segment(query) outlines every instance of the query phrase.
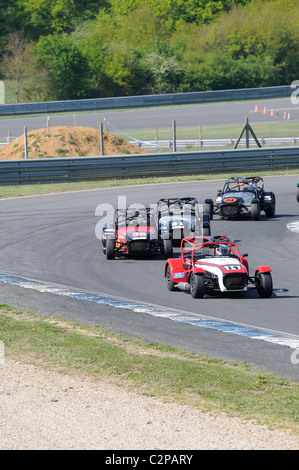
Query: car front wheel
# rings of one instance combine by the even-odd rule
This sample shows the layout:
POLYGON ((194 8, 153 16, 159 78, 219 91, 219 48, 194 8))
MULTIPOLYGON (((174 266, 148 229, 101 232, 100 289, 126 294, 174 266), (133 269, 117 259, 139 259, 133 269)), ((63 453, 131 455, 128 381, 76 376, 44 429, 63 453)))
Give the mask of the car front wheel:
POLYGON ((258 221, 259 219, 260 221, 260 207, 259 203, 252 203, 251 210, 252 220, 258 221))
POLYGON ((269 217, 274 217, 275 213, 275 198, 273 195, 270 206, 266 208, 265 209, 265 214, 269 217))
POLYGON ((115 259, 115 240, 112 238, 107 238, 106 243, 106 258, 110 260, 113 259, 115 259))
POLYGON ((271 273, 263 273, 257 272, 256 275, 256 284, 259 295, 263 298, 268 298, 272 295, 273 289, 272 278, 271 273))

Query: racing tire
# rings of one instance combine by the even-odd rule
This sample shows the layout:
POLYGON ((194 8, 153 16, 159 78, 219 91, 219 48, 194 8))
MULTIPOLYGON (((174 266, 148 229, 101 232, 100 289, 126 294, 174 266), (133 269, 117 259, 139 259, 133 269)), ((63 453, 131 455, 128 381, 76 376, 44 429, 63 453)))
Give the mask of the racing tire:
POLYGON ((205 289, 205 280, 204 275, 200 274, 197 274, 192 272, 190 276, 189 282, 190 286, 190 293, 193 298, 203 298, 205 289))
POLYGON ((273 290, 273 286, 271 273, 260 273, 259 270, 256 274, 256 284, 259 296, 262 298, 269 298, 272 294, 273 290))
POLYGON ((210 220, 214 219, 213 218, 214 210, 214 205, 212 200, 206 200, 204 203, 203 210, 204 214, 208 214, 210 216, 210 220))
POLYGON ((252 220, 258 221, 259 219, 260 221, 260 207, 259 203, 252 203, 251 208, 251 212, 252 220))
POLYGON ((265 214, 269 217, 274 217, 275 213, 275 205, 276 207, 275 198, 273 195, 272 197, 271 203, 270 207, 266 208, 265 210, 265 214))
POLYGON ((166 274, 166 281, 167 287, 169 291, 174 291, 175 285, 171 278, 171 272, 169 264, 167 267, 166 274))
POLYGON ((115 239, 111 238, 107 238, 106 243, 106 259, 113 260, 111 259, 115 259, 115 239))
POLYGON ((211 232, 210 227, 203 227, 202 231, 202 235, 203 237, 207 237, 211 236, 211 232))
POLYGON ((172 258, 173 256, 173 244, 171 239, 167 239, 163 241, 164 253, 164 255, 165 259, 172 258))
POLYGON ((299 203, 299 188, 298 186, 296 198, 298 203, 299 203))

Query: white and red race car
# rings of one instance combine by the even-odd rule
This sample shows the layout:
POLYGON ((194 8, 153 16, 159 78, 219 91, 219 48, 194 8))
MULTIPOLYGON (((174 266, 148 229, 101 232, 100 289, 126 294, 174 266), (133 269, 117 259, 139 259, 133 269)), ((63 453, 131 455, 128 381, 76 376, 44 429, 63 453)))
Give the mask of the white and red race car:
POLYGON ((249 286, 257 289, 259 296, 265 298, 270 297, 273 291, 271 269, 267 266, 258 266, 255 270, 254 276, 249 276, 249 268, 246 254, 241 255, 235 241, 224 235, 210 237, 188 237, 183 239, 181 243, 181 257, 167 259, 164 270, 168 288, 171 292, 177 287, 182 290, 190 290, 191 296, 195 298, 202 298, 205 293, 220 292, 218 293, 247 291, 249 286))

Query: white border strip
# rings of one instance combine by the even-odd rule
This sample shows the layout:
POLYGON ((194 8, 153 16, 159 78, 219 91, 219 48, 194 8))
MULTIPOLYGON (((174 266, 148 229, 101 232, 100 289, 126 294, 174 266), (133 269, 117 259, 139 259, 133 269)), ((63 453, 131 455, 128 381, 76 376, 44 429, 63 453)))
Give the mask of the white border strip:
POLYGON ((299 233, 299 220, 296 220, 296 221, 288 223, 287 226, 288 229, 293 232, 298 233, 299 233))
POLYGON ((260 329, 247 325, 237 324, 209 317, 205 319, 203 316, 168 308, 140 302, 132 300, 107 296, 104 294, 91 293, 79 289, 75 290, 65 286, 31 280, 0 273, 0 282, 34 290, 36 291, 66 296, 78 300, 89 301, 95 303, 102 304, 117 308, 128 309, 138 313, 145 313, 156 317, 165 318, 199 327, 215 329, 221 332, 235 334, 253 339, 258 339, 288 347, 294 349, 299 349, 299 337, 277 332, 260 329))

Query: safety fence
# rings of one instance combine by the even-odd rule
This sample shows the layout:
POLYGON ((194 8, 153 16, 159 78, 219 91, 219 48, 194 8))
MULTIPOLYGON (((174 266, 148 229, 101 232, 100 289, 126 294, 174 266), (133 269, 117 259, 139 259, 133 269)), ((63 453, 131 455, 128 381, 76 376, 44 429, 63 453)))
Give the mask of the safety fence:
MULTIPOLYGON (((176 149, 201 148, 219 147, 217 148, 234 147, 237 141, 237 138, 221 138, 217 139, 188 139, 176 140, 176 149)), ((161 140, 144 141, 135 139, 128 142, 134 144, 140 148, 148 150, 159 149, 173 149, 173 140, 169 139, 161 140)), ((263 146, 299 145, 299 136, 297 137, 262 137, 258 139, 263 146)), ((239 146, 246 146, 246 139, 240 139, 239 146)), ((250 137, 249 144, 251 145, 255 145, 254 139, 250 137)))
POLYGON ((181 153, 177 152, 147 154, 68 158, 20 160, 6 160, 0 162, 0 185, 8 185, 88 181, 150 177, 157 177, 229 173, 258 172, 273 170, 299 169, 299 149, 295 147, 266 148, 246 149, 185 152, 181 153))
POLYGON ((248 88, 228 90, 205 91, 185 93, 166 94, 156 95, 146 95, 122 97, 102 98, 75 100, 29 103, 6 104, 0 105, 0 116, 26 115, 27 114, 82 112, 93 111, 102 111, 115 109, 137 108, 159 106, 173 106, 203 103, 214 103, 226 101, 258 100, 263 99, 281 98, 290 97, 294 91, 291 85, 280 86, 257 88, 248 88))
MULTIPOLYGON (((176 149, 205 148, 217 147, 219 148, 232 147, 236 144, 237 138, 221 138, 217 139, 176 139, 176 149)), ((137 146, 142 149, 151 150, 151 151, 165 149, 173 149, 173 139, 145 141, 137 139, 133 140, 129 140, 128 142, 137 146)), ((263 146, 299 145, 299 136, 297 137, 262 137, 258 139, 263 146)), ((11 142, 2 140, 0 140, 0 149, 11 142)), ((240 146, 246 146, 246 139, 241 139, 239 145, 240 146)), ((249 139, 249 145, 255 145, 254 139, 249 139)))

